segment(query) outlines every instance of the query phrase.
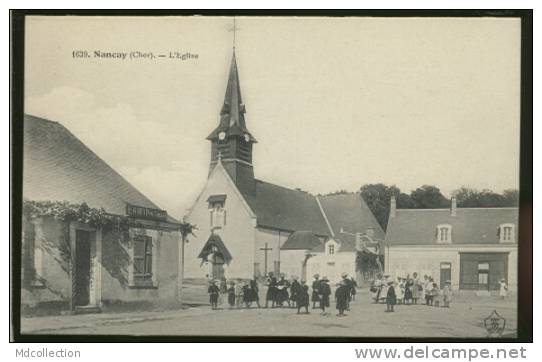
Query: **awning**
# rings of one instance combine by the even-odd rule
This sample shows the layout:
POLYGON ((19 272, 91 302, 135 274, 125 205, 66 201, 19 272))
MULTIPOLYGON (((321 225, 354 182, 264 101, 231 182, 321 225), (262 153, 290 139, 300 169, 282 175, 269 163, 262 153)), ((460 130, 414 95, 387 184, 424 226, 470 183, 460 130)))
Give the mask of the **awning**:
POLYGON ((215 234, 210 234, 209 238, 197 257, 202 259, 202 261, 206 261, 209 254, 213 253, 214 246, 217 254, 221 255, 225 262, 229 264, 232 259, 232 257, 230 253, 221 239, 219 235, 215 234))
POLYGON ((223 194, 219 194, 221 195, 211 195, 207 200, 207 202, 211 203, 220 202, 224 203, 226 199, 227 195, 223 194))

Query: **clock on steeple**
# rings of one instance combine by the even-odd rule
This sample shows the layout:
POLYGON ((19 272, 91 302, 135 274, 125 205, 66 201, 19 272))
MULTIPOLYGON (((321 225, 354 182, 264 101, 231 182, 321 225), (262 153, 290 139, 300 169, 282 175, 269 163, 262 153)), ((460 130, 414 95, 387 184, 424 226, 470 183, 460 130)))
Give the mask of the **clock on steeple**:
POLYGON ((220 122, 218 126, 207 138, 211 143, 212 147, 211 152, 211 161, 209 173, 213 170, 219 160, 227 171, 241 192, 253 192, 254 188, 254 175, 252 161, 252 147, 256 140, 247 129, 244 116, 246 111, 241 95, 238 72, 236 61, 235 50, 232 59, 224 101, 220 115, 220 122))

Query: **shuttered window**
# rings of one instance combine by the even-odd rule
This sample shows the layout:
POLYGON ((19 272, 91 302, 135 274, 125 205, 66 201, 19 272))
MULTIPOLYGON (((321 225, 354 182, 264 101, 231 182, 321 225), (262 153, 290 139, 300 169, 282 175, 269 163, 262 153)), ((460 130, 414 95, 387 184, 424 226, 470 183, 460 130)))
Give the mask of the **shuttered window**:
POLYGON ((152 257, 153 253, 152 246, 152 237, 144 235, 139 235, 134 238, 133 243, 133 247, 134 275, 138 278, 152 278, 152 257))

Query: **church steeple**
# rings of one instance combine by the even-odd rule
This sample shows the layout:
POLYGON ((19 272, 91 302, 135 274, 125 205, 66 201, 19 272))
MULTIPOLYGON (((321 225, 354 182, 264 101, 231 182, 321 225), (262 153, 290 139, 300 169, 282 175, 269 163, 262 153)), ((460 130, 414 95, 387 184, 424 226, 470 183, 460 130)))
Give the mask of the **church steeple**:
POLYGON ((233 136, 232 135, 245 137, 246 133, 249 137, 251 142, 256 142, 256 140, 250 133, 246 127, 245 118, 245 106, 242 100, 239 78, 235 53, 234 49, 231 63, 225 95, 223 105, 220 114, 220 122, 218 126, 206 139, 212 140, 218 138, 221 132, 226 132, 228 136, 233 136))
POLYGON ((220 113, 220 120, 219 124, 211 133, 207 138, 212 144, 210 173, 215 166, 217 162, 221 162, 240 190, 242 192, 253 192, 254 188, 254 175, 252 163, 252 145, 257 142, 248 130, 245 121, 245 106, 242 99, 236 57, 234 47, 228 78, 224 100, 220 113))

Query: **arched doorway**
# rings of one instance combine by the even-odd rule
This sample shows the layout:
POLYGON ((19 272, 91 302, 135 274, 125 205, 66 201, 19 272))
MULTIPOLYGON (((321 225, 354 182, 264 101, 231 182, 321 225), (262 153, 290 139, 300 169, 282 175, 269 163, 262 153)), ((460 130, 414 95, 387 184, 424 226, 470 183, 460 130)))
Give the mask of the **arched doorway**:
POLYGON ((221 280, 224 276, 224 268, 225 260, 223 255, 218 250, 214 245, 212 253, 208 255, 207 260, 211 264, 210 273, 210 278, 215 279, 221 280))
POLYGON ((232 261, 232 257, 219 235, 212 233, 198 256, 202 261, 202 265, 206 262, 209 266, 207 273, 210 278, 221 280, 225 275, 225 267, 232 261))

